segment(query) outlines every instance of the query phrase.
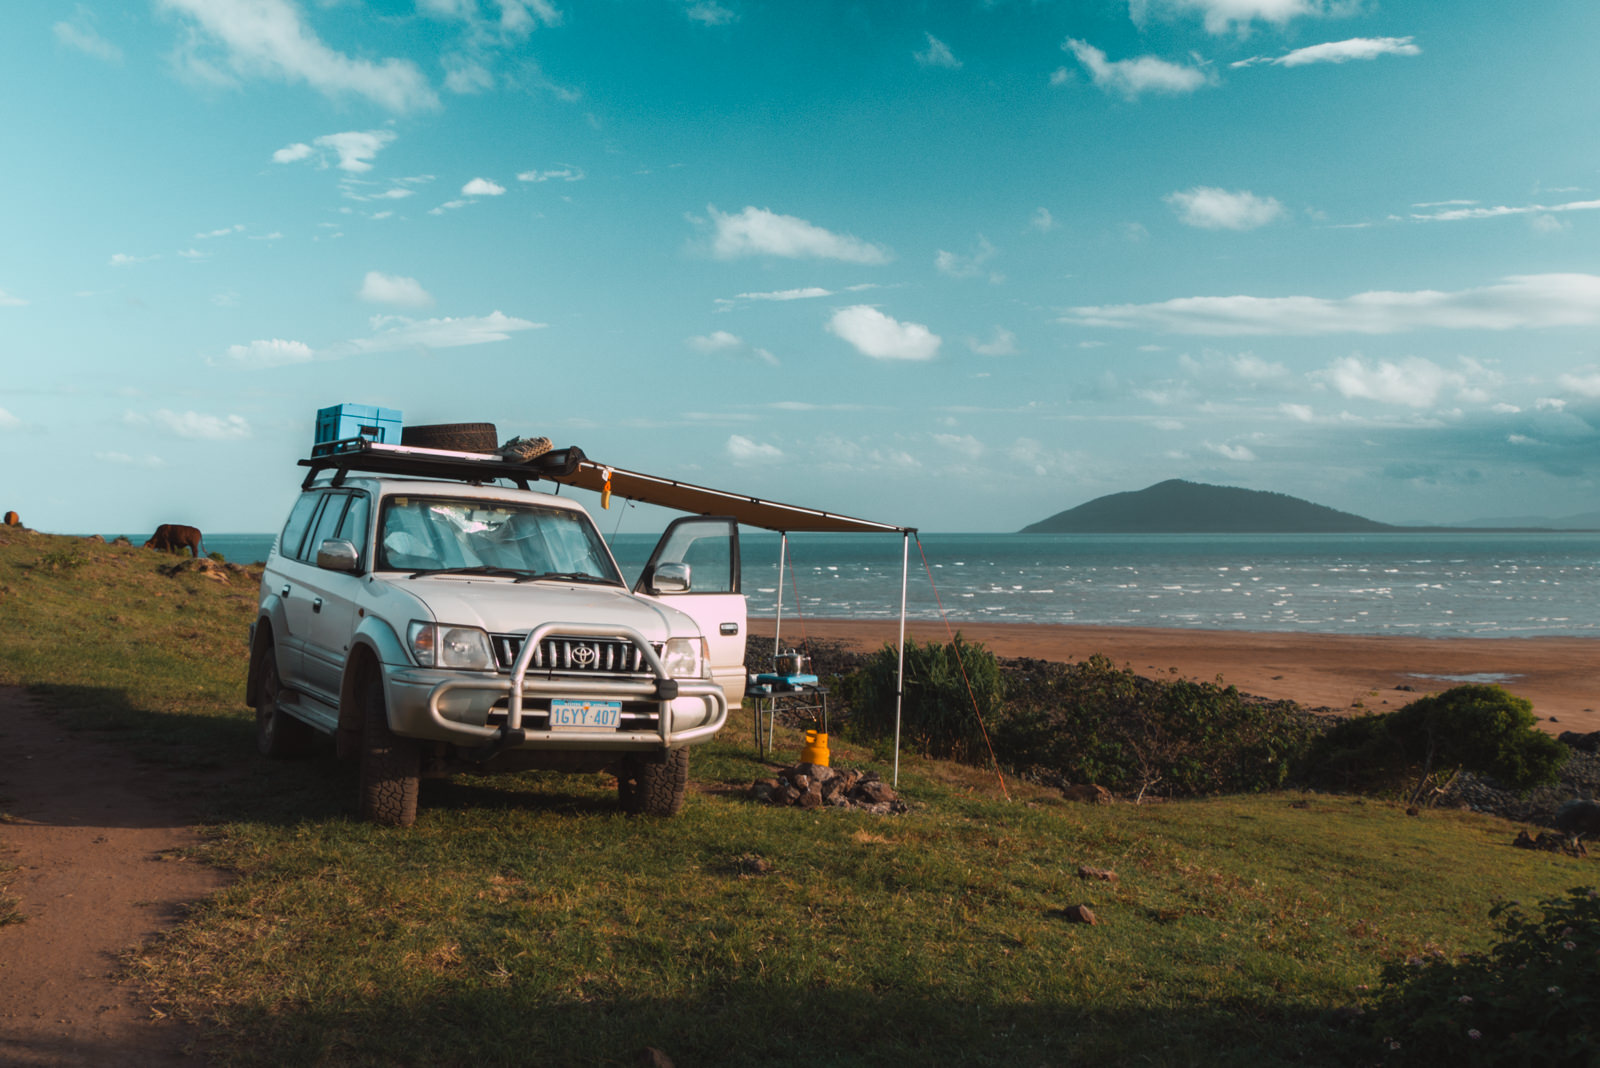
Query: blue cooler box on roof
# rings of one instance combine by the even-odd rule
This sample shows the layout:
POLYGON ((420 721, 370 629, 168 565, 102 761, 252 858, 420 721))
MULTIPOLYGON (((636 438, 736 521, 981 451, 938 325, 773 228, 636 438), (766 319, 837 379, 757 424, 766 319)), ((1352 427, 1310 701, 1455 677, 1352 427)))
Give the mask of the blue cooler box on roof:
POLYGON ((367 405, 347 403, 320 409, 317 414, 315 445, 355 438, 364 438, 370 441, 388 444, 400 444, 402 417, 401 411, 367 405))

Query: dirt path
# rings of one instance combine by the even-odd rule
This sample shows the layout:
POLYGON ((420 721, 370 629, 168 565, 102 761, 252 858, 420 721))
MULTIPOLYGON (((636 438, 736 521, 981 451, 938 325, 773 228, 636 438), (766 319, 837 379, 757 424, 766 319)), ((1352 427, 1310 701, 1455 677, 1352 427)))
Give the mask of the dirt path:
POLYGON ((9 896, 19 899, 24 922, 0 927, 0 1064, 158 1066, 203 1064, 203 1058, 189 1052, 194 1035, 175 1021, 160 1019, 135 985, 114 980, 118 954, 144 941, 178 918, 184 907, 221 885, 220 873, 174 854, 200 840, 182 806, 161 800, 163 771, 127 761, 112 744, 58 727, 48 709, 16 689, 0 687, 0 815, 0 864, 17 869, 0 875, 9 896))

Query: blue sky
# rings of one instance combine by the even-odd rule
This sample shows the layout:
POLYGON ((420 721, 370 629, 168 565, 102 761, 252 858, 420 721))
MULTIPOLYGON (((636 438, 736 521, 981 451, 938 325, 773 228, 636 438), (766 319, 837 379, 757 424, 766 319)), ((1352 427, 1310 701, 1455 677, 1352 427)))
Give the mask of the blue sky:
POLYGON ((407 422, 494 421, 505 435, 546 434, 608 463, 935 531, 1007 531, 1095 497, 1174 477, 1285 492, 1394 523, 1600 509, 1600 63, 1600 5, 1261 0, 799 4, 712 0, 127 0, 69 3, 13 4, 0 48, 5 164, 0 170, 0 452, 5 500, 31 526, 64 532, 140 530, 173 520, 220 532, 276 529, 294 492, 318 407, 349 401, 402 409, 407 422))

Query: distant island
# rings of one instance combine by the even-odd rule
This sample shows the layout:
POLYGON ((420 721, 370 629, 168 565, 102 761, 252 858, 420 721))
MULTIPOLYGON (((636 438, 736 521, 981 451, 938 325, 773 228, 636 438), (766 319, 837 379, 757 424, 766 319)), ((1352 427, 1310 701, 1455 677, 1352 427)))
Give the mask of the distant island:
POLYGON ((1281 493, 1225 487, 1172 479, 1135 491, 1106 495, 1023 528, 1021 533, 1166 533, 1181 534, 1232 533, 1399 533, 1509 529, 1429 526, 1401 526, 1383 523, 1281 493))

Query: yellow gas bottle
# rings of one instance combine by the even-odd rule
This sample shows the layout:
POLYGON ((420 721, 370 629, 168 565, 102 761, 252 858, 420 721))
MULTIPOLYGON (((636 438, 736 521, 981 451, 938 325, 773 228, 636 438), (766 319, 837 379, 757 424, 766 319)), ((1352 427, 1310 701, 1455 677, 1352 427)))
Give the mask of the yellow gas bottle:
POLYGON ((806 730, 805 735, 805 745, 802 751, 801 758, 802 762, 825 767, 829 766, 830 756, 828 745, 828 733, 814 730, 806 730))

